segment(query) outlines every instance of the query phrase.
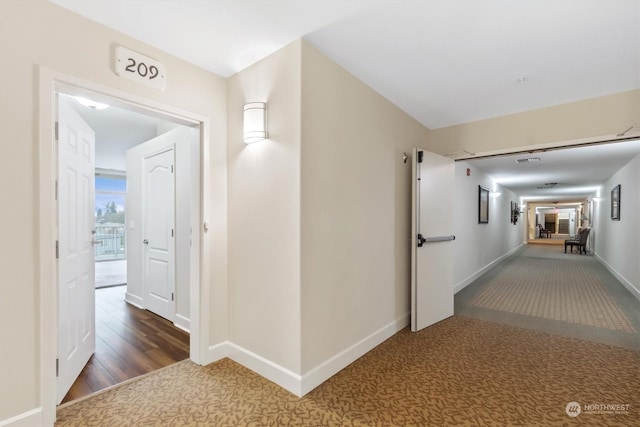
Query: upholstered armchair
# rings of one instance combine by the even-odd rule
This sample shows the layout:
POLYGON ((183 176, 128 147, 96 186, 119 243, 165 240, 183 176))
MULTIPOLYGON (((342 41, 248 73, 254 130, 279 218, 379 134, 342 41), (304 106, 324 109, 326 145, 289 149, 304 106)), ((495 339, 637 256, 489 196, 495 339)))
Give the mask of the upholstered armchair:
POLYGON ((565 240, 564 245, 564 252, 567 253, 567 246, 571 246, 571 253, 573 253, 573 246, 577 246, 580 254, 586 254, 587 250, 586 249, 586 244, 587 240, 590 230, 589 228, 584 228, 578 234, 575 239, 569 239, 565 240))

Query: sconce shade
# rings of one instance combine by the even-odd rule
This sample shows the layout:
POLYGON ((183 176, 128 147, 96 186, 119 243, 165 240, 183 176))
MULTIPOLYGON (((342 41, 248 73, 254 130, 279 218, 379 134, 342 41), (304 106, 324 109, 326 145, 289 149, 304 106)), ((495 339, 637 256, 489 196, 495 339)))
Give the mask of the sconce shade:
POLYGON ((243 140, 246 144, 263 140, 267 138, 266 117, 266 103, 260 102, 245 103, 244 112, 243 140))

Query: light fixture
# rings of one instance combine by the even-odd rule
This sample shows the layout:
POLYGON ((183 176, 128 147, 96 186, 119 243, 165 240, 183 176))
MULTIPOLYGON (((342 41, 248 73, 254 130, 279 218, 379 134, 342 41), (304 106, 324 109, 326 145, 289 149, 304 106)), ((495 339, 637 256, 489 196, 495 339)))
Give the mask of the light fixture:
POLYGON ((243 141, 247 144, 263 140, 267 138, 266 103, 260 102, 252 102, 244 105, 244 112, 243 141))
POLYGON ((110 106, 107 104, 98 102, 82 97, 75 96, 74 99, 82 105, 90 109, 100 110, 108 108, 110 106))

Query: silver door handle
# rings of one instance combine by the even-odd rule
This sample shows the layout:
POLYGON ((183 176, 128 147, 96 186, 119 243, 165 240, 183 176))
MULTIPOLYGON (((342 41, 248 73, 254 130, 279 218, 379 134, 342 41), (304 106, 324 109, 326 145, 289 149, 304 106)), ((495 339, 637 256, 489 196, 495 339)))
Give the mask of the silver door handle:
POLYGON ((455 235, 450 235, 448 236, 428 237, 422 239, 422 243, 430 243, 439 242, 450 241, 455 240, 455 235))
POLYGON ((143 242, 145 245, 149 245, 147 244, 149 243, 147 239, 144 239, 143 242))
POLYGON ((102 241, 94 239, 93 238, 91 242, 92 244, 93 245, 99 244, 102 245, 102 241))

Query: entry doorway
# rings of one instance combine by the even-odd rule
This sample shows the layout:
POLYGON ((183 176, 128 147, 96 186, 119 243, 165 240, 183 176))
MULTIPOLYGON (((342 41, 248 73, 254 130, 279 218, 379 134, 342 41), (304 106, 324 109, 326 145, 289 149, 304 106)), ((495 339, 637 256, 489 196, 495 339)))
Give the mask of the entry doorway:
MULTIPOLYGON (((116 349, 121 350, 127 347, 133 349, 146 347, 152 340, 142 337, 139 328, 140 322, 144 323, 145 328, 149 329, 149 325, 153 324, 163 330, 162 334, 175 337, 174 343, 180 343, 181 351, 173 348, 160 350, 167 350, 174 356, 168 357, 161 351, 151 352, 158 359, 163 359, 163 363, 145 363, 146 367, 152 366, 163 367, 169 358, 186 358, 189 354, 189 340, 188 330, 191 317, 189 313, 191 280, 199 277, 197 260, 192 262, 193 252, 190 244, 186 249, 182 243, 182 257, 176 260, 171 269, 174 279, 178 270, 181 272, 179 287, 181 291, 179 298, 182 302, 181 325, 182 331, 174 326, 173 321, 169 322, 162 318, 143 309, 144 305, 136 303, 143 300, 144 285, 138 284, 137 292, 120 292, 124 289, 119 287, 110 291, 112 302, 106 302, 110 298, 93 298, 94 293, 82 292, 82 302, 76 298, 63 303, 59 298, 65 298, 69 292, 58 292, 59 300, 58 311, 62 318, 66 318, 65 313, 84 305, 95 305, 95 310, 80 310, 84 312, 99 312, 102 317, 107 310, 104 303, 114 305, 113 296, 117 294, 122 306, 117 309, 118 322, 110 324, 111 331, 103 332, 100 337, 96 337, 95 331, 104 325, 96 326, 96 322, 101 322, 97 313, 91 321, 80 319, 77 324, 82 324, 82 328, 76 328, 73 324, 57 325, 57 333, 59 345, 58 360, 62 359, 67 354, 71 355, 77 353, 73 343, 64 347, 65 341, 69 342, 68 337, 74 333, 74 329, 81 330, 80 335, 92 341, 95 348, 95 354, 90 347, 89 351, 94 354, 83 370, 76 373, 73 377, 82 376, 81 380, 87 383, 87 378, 95 374, 96 380, 105 373, 96 368, 101 363, 94 360, 99 353, 113 353, 116 349), (137 323, 126 319, 138 319, 137 323), (136 345, 143 341, 145 345, 136 345)), ((146 129, 150 128, 148 123, 156 123, 153 132, 136 131, 143 126, 136 126, 131 124, 144 115, 130 111, 125 108, 117 108, 118 113, 99 117, 97 108, 80 104, 77 100, 78 95, 73 96, 60 92, 57 97, 64 97, 65 105, 71 105, 80 118, 92 124, 85 123, 90 127, 99 128, 95 132, 95 156, 90 155, 91 150, 86 150, 82 154, 92 158, 96 162, 101 162, 95 164, 99 173, 126 176, 127 155, 122 150, 140 143, 159 135, 169 133, 174 129, 185 126, 153 117, 147 117, 146 129), (100 136, 115 130, 121 131, 128 128, 131 132, 130 138, 126 142, 130 145, 117 143, 122 141, 123 135, 115 135, 120 140, 115 142, 108 137, 100 136)), ((188 151, 189 155, 183 159, 180 166, 184 171, 182 181, 183 186, 195 189, 199 188, 199 167, 200 163, 199 146, 199 129, 192 129, 194 138, 186 142, 177 140, 173 143, 178 147, 188 144, 195 145, 188 151)), ((192 241, 191 230, 197 229, 200 207, 198 191, 188 191, 189 197, 183 200, 187 210, 182 217, 182 223, 171 228, 171 237, 176 239, 180 237, 181 241, 192 241)), ((116 216, 124 212, 116 206, 115 201, 110 201, 103 211, 94 214, 90 219, 91 235, 87 237, 94 246, 102 242, 97 235, 97 230, 108 212, 116 216)), ((60 209, 58 216, 58 223, 71 223, 75 221, 84 222, 79 219, 83 214, 81 208, 76 210, 76 200, 67 205, 72 207, 74 213, 71 218, 64 218, 68 209, 60 209)), ((145 271, 141 263, 141 257, 133 257, 133 263, 129 263, 126 269, 136 271, 145 271)), ((122 229, 137 230, 144 224, 122 221, 122 229)), ((92 190, 78 195, 78 200, 89 197, 97 200, 92 190)), ((67 182, 61 178, 66 172, 64 167, 59 166, 59 182, 67 182)), ((125 369, 127 380, 131 377, 131 372, 138 372, 139 368, 125 369)), ((172 197, 170 206, 165 207, 166 211, 175 211, 176 207, 172 197)), ((57 190, 60 195, 70 191, 68 187, 62 186, 57 190)), ((70 282, 58 284, 66 288, 76 288, 75 283, 68 286, 70 282)), ((64 247, 66 237, 62 234, 59 238, 61 247, 64 247)), ((61 401, 64 395, 58 388, 57 403, 61 401)), ((87 283, 91 288, 95 288, 95 281, 92 277, 87 283)), ((56 116, 60 122, 62 110, 59 106, 56 116)), ((118 356, 126 365, 131 358, 118 356)), ((86 188, 88 179, 84 181, 79 187, 86 188)), ((91 205, 94 201, 85 201, 81 203, 91 205)), ((164 341, 164 344, 170 347, 176 347, 164 341)), ((175 293, 177 297, 177 289, 171 295, 173 300, 175 293)), ((113 358, 102 357, 105 361, 111 358, 113 364, 113 358)), ((170 171, 174 172, 174 167, 172 163, 170 171)), ((120 248, 116 248, 116 252, 123 252, 120 248)), ((70 388, 75 388, 77 393, 78 387, 74 385, 70 388)), ((138 213, 144 209, 137 207, 138 213)), ((172 317, 164 313, 160 313, 167 317, 172 317)), ((69 378, 68 371, 64 377, 69 378)), ((138 373, 144 374, 149 370, 138 373)), ((79 233, 83 233, 82 226, 79 233)), ((146 279, 145 272, 142 278, 146 279)), ((85 363, 81 362, 80 368, 85 363)), ((178 172, 178 164, 175 171, 178 172)), ((103 251, 99 254, 104 256, 103 251)), ((72 369, 78 370, 77 366, 72 369)), ((128 284, 123 285, 128 288, 128 284)))

